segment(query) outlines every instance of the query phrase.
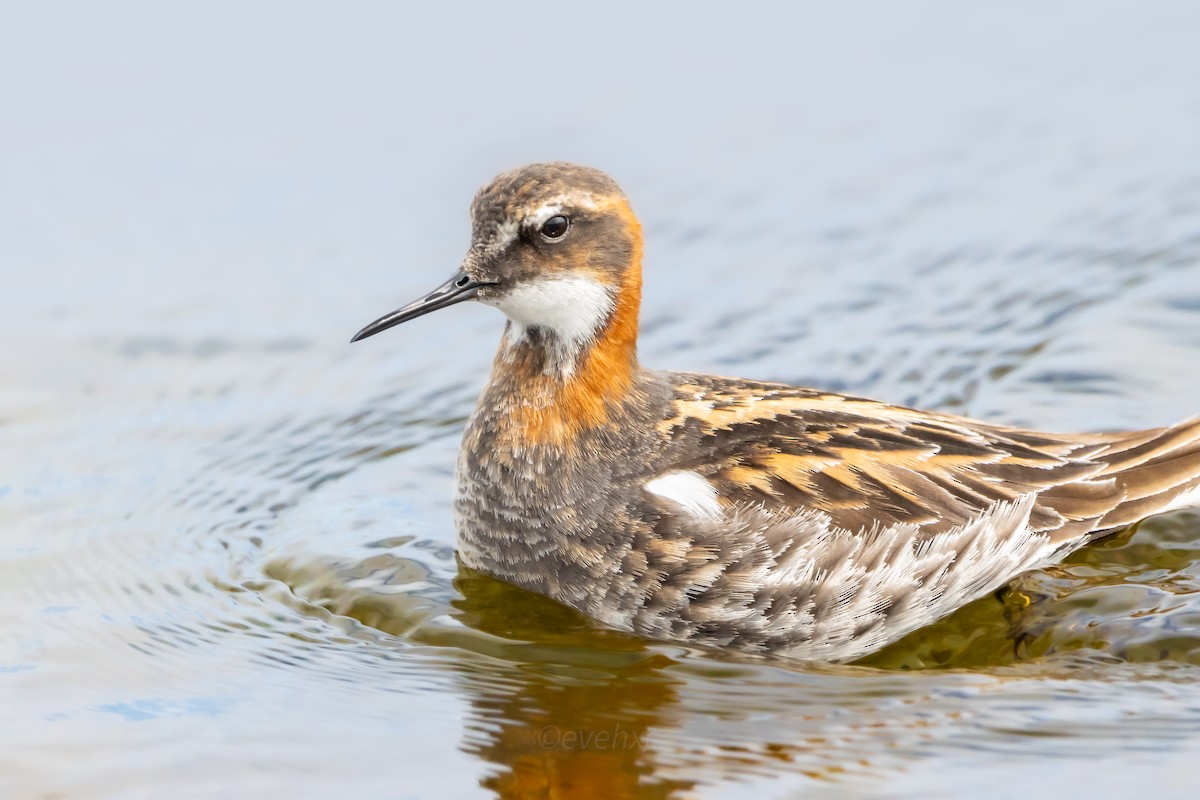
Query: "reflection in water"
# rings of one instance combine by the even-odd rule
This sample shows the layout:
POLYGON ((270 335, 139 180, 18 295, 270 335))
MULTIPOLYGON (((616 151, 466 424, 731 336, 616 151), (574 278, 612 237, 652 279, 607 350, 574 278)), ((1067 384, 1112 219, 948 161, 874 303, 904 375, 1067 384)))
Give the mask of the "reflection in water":
POLYGON ((282 560, 269 565, 267 572, 298 587, 305 597, 329 611, 413 643, 461 648, 465 655, 453 664, 472 710, 463 734, 463 749, 490 765, 482 784, 501 797, 666 797, 693 782, 657 777, 653 732, 669 725, 680 679, 667 671, 676 661, 641 640, 594 627, 585 617, 554 602, 460 566, 454 586, 460 594, 449 605, 424 593, 427 575, 416 561, 387 554, 350 564, 334 562, 301 566, 282 560))
POLYGON ((520 48, 542 6, 429 4, 239 4, 235 10, 149 2, 124 15, 100 4, 5 4, 0 29, 7 121, 0 129, 1 191, 0 394, 0 796, 141 797, 149 786, 186 786, 194 796, 353 797, 522 795, 789 796, 819 791, 925 797, 966 792, 1077 796, 1089 779, 1098 790, 1193 796, 1200 735, 1200 516, 1172 513, 1021 580, 854 666, 827 668, 734 658, 602 632, 553 604, 456 570, 450 508, 456 445, 500 337, 497 313, 463 308, 365 350, 346 345, 367 310, 405 299, 462 256, 465 201, 483 178, 527 160, 564 157, 605 167, 634 195, 648 234, 642 356, 652 366, 783 380, 1053 430, 1155 426, 1199 411, 1200 269, 1196 3, 1032 3, 813 4, 773 3, 768 13, 732 15, 718 3, 691 4, 685 27, 673 5, 648 3, 599 15, 588 3, 555 6, 555 22, 621 58, 580 58, 580 37, 549 36, 520 48), (525 76, 523 91, 487 91, 505 75, 525 76), (553 64, 571 64, 569 81, 541 78, 553 64))
POLYGON ((1117 662, 1136 663, 1176 662, 1200 666, 1200 512, 1190 511, 1165 515, 1142 522, 1135 530, 1075 553, 1058 567, 1023 577, 1016 590, 1026 598, 1014 623, 1022 658, 1032 659, 1083 650, 1093 651, 1117 662))
POLYGON ((504 798, 548 797, 581 798, 666 797, 694 783, 656 776, 657 758, 652 740, 654 730, 669 726, 679 681, 664 669, 674 662, 633 639, 598 632, 573 611, 464 568, 455 584, 463 596, 454 603, 459 621, 478 630, 506 638, 528 641, 542 656, 519 667, 505 666, 505 681, 497 682, 494 668, 462 667, 462 682, 474 712, 464 736, 464 748, 496 767, 483 784, 504 798))
POLYGON ((858 663, 883 668, 985 668, 1065 655, 1105 662, 1176 662, 1200 665, 1200 513, 1183 511, 1156 517, 1071 554, 1064 562, 1023 575, 993 597, 980 599, 940 622, 916 632, 858 663))
MULTIPOLYGON (((1135 664, 1117 673, 1117 661, 1169 659, 1179 663, 1182 688, 1196 675, 1182 663, 1200 663, 1200 626, 1185 630, 1200 611, 1194 585, 1200 566, 1195 527, 1200 516, 1184 513, 1151 519, 1139 529, 1082 551, 1065 564, 1028 574, 1011 588, 977 603, 853 666, 808 665, 706 652, 653 643, 599 628, 571 609, 459 566, 452 589, 404 554, 425 548, 418 540, 388 540, 390 550, 357 562, 276 560, 266 570, 323 611, 346 617, 408 644, 451 648, 459 653, 450 663, 470 710, 463 724, 461 748, 486 764, 480 784, 500 797, 683 797, 702 784, 788 779, 804 786, 845 785, 904 773, 911 755, 928 746, 972 749, 1013 746, 993 733, 1004 729, 1011 736, 1069 735, 1079 749, 1123 737, 1122 727, 1108 722, 1121 683, 1112 679, 1140 680, 1135 664), (1065 717, 1041 705, 1046 696, 1074 701, 1065 717), (1092 591, 1110 599, 1099 626, 1092 591), (1135 588, 1120 605, 1113 602, 1113 585, 1135 588), (1164 585, 1178 588, 1176 603, 1163 603, 1164 585)), ((1177 702, 1161 685, 1154 692, 1157 702, 1177 702)), ((1180 729, 1168 725, 1160 734, 1175 737, 1180 729)))

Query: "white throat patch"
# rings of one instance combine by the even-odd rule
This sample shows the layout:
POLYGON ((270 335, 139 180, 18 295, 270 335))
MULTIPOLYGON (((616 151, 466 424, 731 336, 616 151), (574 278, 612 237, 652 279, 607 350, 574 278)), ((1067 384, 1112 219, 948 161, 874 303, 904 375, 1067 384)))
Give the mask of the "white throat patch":
POLYGON ((566 276, 557 278, 545 278, 518 285, 501 297, 482 301, 503 311, 511 322, 510 344, 515 343, 525 336, 528 329, 536 327, 554 335, 565 354, 577 351, 582 344, 593 337, 614 309, 614 297, 608 288, 595 280, 582 276, 566 276))

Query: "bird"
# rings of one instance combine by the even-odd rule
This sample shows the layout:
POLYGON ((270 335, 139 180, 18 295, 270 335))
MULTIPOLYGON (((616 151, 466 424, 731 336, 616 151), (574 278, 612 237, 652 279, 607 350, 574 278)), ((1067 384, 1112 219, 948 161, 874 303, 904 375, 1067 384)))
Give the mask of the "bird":
POLYGON ((619 184, 600 170, 563 162, 529 164, 500 174, 478 191, 471 205, 472 240, 459 270, 435 290, 365 326, 352 342, 466 300, 496 307, 507 319, 488 380, 464 432, 456 468, 455 521, 458 557, 465 566, 567 605, 602 625, 649 639, 811 662, 852 662, 1002 587, 1021 573, 1054 563, 1073 550, 1149 516, 1200 502, 1200 417, 1168 427, 1123 432, 1059 434, 1015 428, 833 392, 762 381, 649 369, 637 357, 643 245, 641 225, 619 184))

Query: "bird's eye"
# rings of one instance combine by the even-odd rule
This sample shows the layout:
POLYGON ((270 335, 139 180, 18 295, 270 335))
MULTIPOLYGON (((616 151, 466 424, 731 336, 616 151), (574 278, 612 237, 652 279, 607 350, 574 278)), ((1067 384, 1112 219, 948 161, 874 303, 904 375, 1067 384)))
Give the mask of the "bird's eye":
POLYGON ((557 240, 562 238, 567 232, 570 226, 570 222, 567 216, 560 215, 555 215, 546 220, 542 225, 540 231, 541 236, 547 240, 557 240))

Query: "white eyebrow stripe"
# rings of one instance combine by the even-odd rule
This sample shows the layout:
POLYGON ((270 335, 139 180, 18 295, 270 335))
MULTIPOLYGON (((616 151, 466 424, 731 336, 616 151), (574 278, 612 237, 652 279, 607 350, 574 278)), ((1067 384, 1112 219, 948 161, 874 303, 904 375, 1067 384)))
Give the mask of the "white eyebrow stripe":
POLYGON ((521 225, 525 225, 531 230, 537 230, 551 217, 562 214, 569 207, 593 210, 599 207, 594 195, 578 193, 555 196, 538 205, 524 209, 517 219, 507 219, 497 225, 484 248, 484 254, 495 255, 501 253, 519 237, 521 225))
POLYGON ((577 193, 557 196, 545 201, 539 205, 524 210, 523 218, 531 228, 538 228, 547 220, 554 216, 562 214, 567 207, 574 207, 594 210, 598 207, 595 198, 592 194, 577 193))
POLYGON ((562 202, 556 203, 552 203, 548 202, 543 204, 528 214, 525 218, 530 228, 535 230, 540 228, 546 221, 555 216, 562 214, 564 206, 562 202))

